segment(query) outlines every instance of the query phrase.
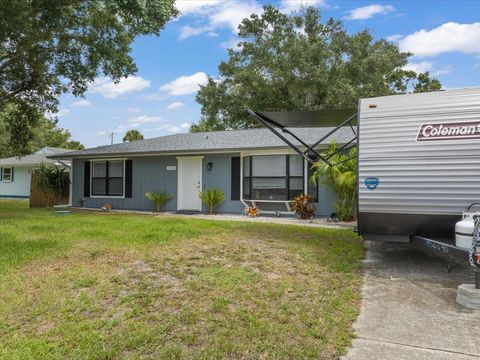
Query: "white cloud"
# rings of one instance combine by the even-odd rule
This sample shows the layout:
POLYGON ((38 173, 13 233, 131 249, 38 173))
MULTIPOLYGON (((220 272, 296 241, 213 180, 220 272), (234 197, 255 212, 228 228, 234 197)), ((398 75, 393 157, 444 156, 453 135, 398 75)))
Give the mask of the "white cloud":
POLYGON ((155 116, 142 115, 134 117, 133 117, 129 119, 128 120, 125 124, 121 124, 117 126, 116 130, 113 132, 118 133, 123 133, 129 129, 136 128, 146 124, 164 122, 165 120, 160 116, 155 116))
POLYGON ((300 9, 303 7, 316 6, 326 6, 326 0, 282 0, 280 6, 281 11, 283 12, 290 13, 300 9))
POLYGON ((135 92, 137 92, 150 87, 150 81, 145 79, 140 76, 132 76, 130 77, 121 79, 118 83, 115 83, 110 79, 106 77, 101 77, 96 79, 92 87, 91 92, 98 93, 107 98, 116 98, 119 96, 135 92))
POLYGON ((166 129, 169 132, 173 133, 177 133, 181 131, 181 129, 179 127, 175 126, 171 126, 166 129))
POLYGON ((183 124, 179 126, 169 124, 165 124, 161 126, 153 129, 151 130, 154 131, 165 131, 171 133, 177 133, 181 132, 186 129, 183 125, 183 124))
POLYGON ((177 0, 175 3, 176 7, 180 10, 182 15, 187 15, 187 14, 203 12, 207 10, 211 7, 213 7, 225 1, 226 0, 177 0))
POLYGON ((188 76, 181 76, 174 80, 161 86, 160 90, 168 93, 174 96, 179 95, 183 95, 192 94, 198 91, 200 85, 206 85, 208 81, 208 76, 203 72, 198 72, 188 76))
POLYGON ((239 46, 239 44, 241 40, 235 38, 231 38, 233 39, 230 39, 221 43, 220 45, 224 48, 226 49, 241 50, 242 46, 239 46))
POLYGON ((96 133, 96 135, 101 136, 103 136, 107 134, 107 132, 105 131, 100 131, 96 133))
POLYGON ((169 96, 163 93, 153 93, 144 96, 144 99, 154 101, 163 100, 167 98, 169 96))
POLYGON ((209 26, 199 27, 192 27, 187 25, 187 26, 182 27, 180 30, 180 34, 179 38, 182 40, 193 36, 197 36, 205 33, 209 33, 211 29, 209 26))
POLYGON ((87 107, 91 105, 91 103, 90 101, 85 99, 81 99, 73 103, 72 106, 77 107, 87 107))
POLYGON ((58 112, 54 113, 46 113, 46 116, 49 118, 58 118, 62 117, 66 115, 70 112, 69 109, 60 109, 58 112))
POLYGON ((351 20, 363 20, 368 19, 376 15, 389 13, 395 11, 395 9, 393 6, 389 5, 372 4, 366 6, 360 7, 350 10, 345 18, 351 20))
POLYGON ((423 73, 428 71, 432 71, 434 67, 433 62, 423 61, 422 62, 416 63, 409 63, 403 67, 403 69, 409 71, 413 71, 417 73, 423 73))
POLYGON ((167 109, 171 109, 169 110, 180 108, 186 105, 182 102, 174 102, 167 105, 167 109))
POLYGON ((189 129, 191 127, 191 123, 187 122, 183 123, 179 126, 183 129, 189 129))
POLYGON ((128 122, 127 127, 137 127, 143 124, 150 123, 161 122, 165 120, 161 117, 159 116, 155 116, 139 115, 141 116, 134 117, 129 119, 128 122))
POLYGON ((443 68, 433 71, 432 74, 433 76, 437 76, 450 74, 452 69, 452 65, 448 65, 443 68))
POLYGON ((238 30, 238 26, 242 21, 243 19, 249 17, 253 12, 258 14, 263 11, 262 7, 255 1, 251 0, 247 0, 241 1, 236 0, 234 1, 230 1, 223 3, 219 10, 214 12, 210 16, 210 24, 215 27, 229 27, 235 34, 238 30))
POLYGON ((394 35, 387 36, 386 39, 388 41, 393 42, 397 42, 404 36, 400 34, 392 34, 394 35))
POLYGON ((141 111, 141 109, 137 107, 128 107, 124 110, 127 112, 132 113, 140 113, 141 111))
POLYGON ((405 51, 412 52, 415 56, 424 57, 435 56, 442 53, 453 52, 461 52, 469 54, 480 54, 480 22, 469 24, 461 24, 453 22, 449 22, 431 30, 427 30, 423 29, 407 36, 400 40, 399 44, 401 51, 405 51))
POLYGON ((422 62, 414 63, 411 62, 409 63, 403 67, 404 70, 413 71, 417 73, 417 74, 422 73, 428 72, 432 74, 432 75, 436 77, 441 75, 445 75, 450 73, 452 69, 452 65, 448 65, 440 69, 436 69, 433 62, 427 61, 420 61, 422 62))
POLYGON ((196 36, 204 34, 208 36, 213 36, 217 35, 215 30, 221 28, 225 28, 229 29, 236 34, 239 26, 243 19, 249 17, 253 13, 262 14, 263 8, 258 4, 256 0, 243 0, 201 1, 185 1, 177 2, 177 7, 179 7, 183 14, 198 18, 201 25, 195 26, 185 26, 180 29, 180 39, 185 39, 192 36, 196 36))

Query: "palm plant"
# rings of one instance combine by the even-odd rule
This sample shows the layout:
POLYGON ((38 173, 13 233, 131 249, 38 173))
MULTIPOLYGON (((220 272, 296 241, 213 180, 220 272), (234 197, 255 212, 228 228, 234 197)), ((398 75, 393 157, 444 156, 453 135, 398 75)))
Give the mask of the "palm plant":
POLYGON ((145 195, 146 199, 154 202, 155 203, 156 211, 160 212, 162 207, 169 201, 173 198, 173 196, 165 192, 155 192, 151 191, 153 192, 147 192, 145 195))
POLYGON ((214 213, 216 209, 225 199, 225 195, 223 191, 217 188, 212 188, 214 189, 208 189, 199 193, 199 196, 202 201, 207 207, 210 214, 214 214, 214 213))
POLYGON ((45 192, 50 193, 54 195, 57 203, 61 201, 61 199, 69 194, 69 190, 70 180, 65 168, 54 165, 47 165, 42 163, 39 168, 35 170, 36 175, 37 173, 39 187, 45 192))
POLYGON ((334 205, 339 220, 344 221, 351 220, 354 215, 354 210, 356 197, 357 165, 356 156, 357 148, 352 148, 344 153, 336 153, 337 149, 336 143, 332 141, 326 154, 335 154, 330 157, 330 162, 337 165, 331 166, 322 161, 316 162, 312 167, 315 171, 312 177, 313 181, 321 180, 335 192, 337 199, 334 205))

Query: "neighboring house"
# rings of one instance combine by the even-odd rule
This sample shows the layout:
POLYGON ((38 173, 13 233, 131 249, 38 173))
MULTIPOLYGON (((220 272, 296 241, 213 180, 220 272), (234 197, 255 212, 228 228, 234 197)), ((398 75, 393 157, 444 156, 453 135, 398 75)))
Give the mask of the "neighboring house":
POLYGON ((30 194, 31 175, 34 170, 39 167, 41 163, 50 164, 56 164, 62 166, 68 166, 68 163, 47 158, 47 155, 52 155, 61 153, 65 153, 72 150, 60 148, 46 147, 39 150, 33 154, 20 157, 15 157, 0 159, 0 198, 29 198, 30 194))
MULTIPOLYGON (((198 194, 201 189, 219 188, 226 194, 226 201, 218 208, 218 212, 241 213, 248 206, 255 205, 262 211, 284 212, 288 211, 288 201, 302 193, 308 193, 314 196, 317 202, 317 215, 326 216, 331 214, 335 194, 324 184, 315 185, 308 181, 310 173, 306 162, 267 129, 259 129, 179 134, 144 140, 97 147, 48 157, 72 161, 70 206, 77 207, 100 208, 107 202, 116 209, 153 210, 153 204, 144 198, 147 191, 166 191, 175 197, 166 205, 165 210, 176 211, 180 210, 205 211, 198 194)), ((333 128, 298 128, 293 131, 307 142, 313 143, 333 128)), ((327 140, 343 144, 351 138, 349 129, 341 129, 327 140)), ((328 144, 319 144, 320 149, 325 148, 328 144)), ((294 144, 299 143, 290 138, 294 144)))

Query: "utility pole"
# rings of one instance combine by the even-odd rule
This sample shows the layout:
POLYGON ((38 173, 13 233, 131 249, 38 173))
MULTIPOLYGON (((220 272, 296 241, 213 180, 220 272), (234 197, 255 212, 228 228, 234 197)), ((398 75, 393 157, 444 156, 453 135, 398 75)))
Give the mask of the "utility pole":
POLYGON ((112 132, 110 133, 111 141, 111 145, 113 145, 114 141, 114 132, 112 132))

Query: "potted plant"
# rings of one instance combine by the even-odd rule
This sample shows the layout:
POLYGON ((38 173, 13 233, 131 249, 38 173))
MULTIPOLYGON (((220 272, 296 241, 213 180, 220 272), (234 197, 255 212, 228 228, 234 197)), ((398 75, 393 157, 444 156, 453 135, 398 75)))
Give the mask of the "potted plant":
POLYGON ((217 188, 212 188, 214 189, 209 189, 199 192, 199 196, 202 201, 206 206, 208 209, 209 214, 214 214, 216 209, 225 199, 225 195, 223 191, 217 188))
POLYGON ((302 194, 294 198, 292 202, 291 209, 297 214, 299 218, 305 220, 313 218, 316 210, 313 197, 309 195, 302 194))
POLYGON ((258 209, 255 207, 247 207, 245 210, 247 216, 252 217, 257 217, 259 213, 258 209))
POLYGON ((145 195, 146 199, 151 201, 154 202, 156 209, 157 212, 160 212, 162 207, 169 201, 173 198, 173 196, 165 192, 147 192, 145 195))

